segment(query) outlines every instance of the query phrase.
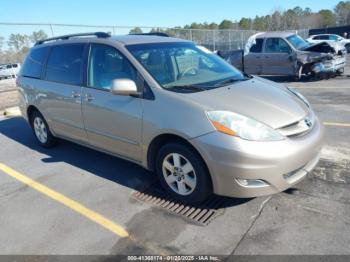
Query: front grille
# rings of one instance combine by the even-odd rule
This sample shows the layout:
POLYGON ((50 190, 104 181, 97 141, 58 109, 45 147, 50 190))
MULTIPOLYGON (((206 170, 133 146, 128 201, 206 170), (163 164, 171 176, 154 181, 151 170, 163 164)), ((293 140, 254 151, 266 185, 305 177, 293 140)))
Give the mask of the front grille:
POLYGON ((310 112, 307 116, 299 121, 291 123, 291 124, 284 126, 276 130, 282 135, 287 137, 296 136, 302 135, 307 133, 313 128, 315 120, 315 118, 312 112, 310 112))

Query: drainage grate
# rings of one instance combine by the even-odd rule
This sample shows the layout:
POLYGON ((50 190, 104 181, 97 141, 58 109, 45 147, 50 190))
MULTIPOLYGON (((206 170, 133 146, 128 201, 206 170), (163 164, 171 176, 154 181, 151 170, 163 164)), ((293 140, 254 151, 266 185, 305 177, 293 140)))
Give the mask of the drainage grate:
POLYGON ((237 199, 235 200, 217 196, 212 196, 202 204, 195 206, 188 205, 174 200, 161 189, 159 185, 153 185, 144 191, 134 191, 131 196, 135 199, 145 203, 152 204, 169 212, 175 214, 179 215, 195 223, 203 226, 207 225, 217 217, 224 213, 225 207, 230 206, 237 204, 238 203, 232 203, 232 201, 237 202, 237 199))

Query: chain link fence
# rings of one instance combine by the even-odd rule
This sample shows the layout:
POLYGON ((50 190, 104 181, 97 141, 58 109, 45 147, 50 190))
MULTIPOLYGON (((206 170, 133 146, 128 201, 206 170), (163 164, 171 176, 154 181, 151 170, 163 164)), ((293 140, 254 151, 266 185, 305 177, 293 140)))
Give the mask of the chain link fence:
MULTIPOLYGON (((165 28, 163 27, 138 27, 130 26, 94 25, 60 24, 17 23, 0 23, 0 62, 20 62, 27 50, 27 48, 32 46, 35 42, 41 38, 51 37, 68 34, 90 32, 100 31, 118 35, 128 34, 131 32, 135 33, 162 32, 169 34, 171 36, 193 41, 200 45, 202 45, 213 51, 218 50, 225 51, 243 49, 248 38, 259 31, 252 30, 220 30, 198 29, 165 28), (15 58, 7 57, 10 51, 15 52, 18 54, 15 58)), ((296 30, 294 31, 305 38, 308 36, 308 29, 296 30)))

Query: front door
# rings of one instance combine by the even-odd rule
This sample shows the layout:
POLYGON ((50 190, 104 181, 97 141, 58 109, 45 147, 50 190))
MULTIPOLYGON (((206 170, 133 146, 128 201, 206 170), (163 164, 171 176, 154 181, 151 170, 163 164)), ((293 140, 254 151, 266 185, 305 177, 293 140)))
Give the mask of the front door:
POLYGON ((83 114, 86 132, 87 132, 89 143, 94 146, 111 153, 120 155, 136 161, 141 161, 141 140, 142 118, 142 99, 128 96, 113 95, 110 91, 113 78, 130 79, 137 82, 137 72, 127 59, 115 48, 107 45, 99 44, 92 44, 90 48, 90 54, 87 73, 87 86, 83 88, 82 96, 83 106, 83 114))
POLYGON ((292 50, 285 40, 281 38, 267 38, 265 43, 265 47, 264 52, 262 56, 262 75, 295 75, 295 62, 293 57, 292 50))

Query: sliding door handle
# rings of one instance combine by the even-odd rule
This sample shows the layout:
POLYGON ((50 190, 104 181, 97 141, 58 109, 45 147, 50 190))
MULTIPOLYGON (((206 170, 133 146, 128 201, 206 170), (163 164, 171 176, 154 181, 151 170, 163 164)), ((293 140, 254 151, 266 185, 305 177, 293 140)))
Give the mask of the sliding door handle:
POLYGON ((86 94, 85 96, 85 100, 88 102, 92 102, 90 101, 94 100, 94 97, 90 94, 86 94))

